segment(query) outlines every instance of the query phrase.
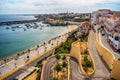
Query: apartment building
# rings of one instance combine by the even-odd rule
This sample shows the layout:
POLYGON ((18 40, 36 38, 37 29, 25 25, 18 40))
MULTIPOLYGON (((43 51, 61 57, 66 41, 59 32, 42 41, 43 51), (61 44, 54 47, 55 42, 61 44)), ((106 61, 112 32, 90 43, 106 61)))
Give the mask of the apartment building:
POLYGON ((96 14, 93 13, 92 15, 93 17, 92 21, 93 19, 93 23, 94 21, 97 23, 94 23, 100 26, 97 26, 97 30, 98 28, 102 28, 102 33, 103 31, 105 35, 110 44, 116 51, 120 52, 120 18, 116 15, 115 14, 113 11, 106 9, 101 9, 97 11, 96 10, 96 14))

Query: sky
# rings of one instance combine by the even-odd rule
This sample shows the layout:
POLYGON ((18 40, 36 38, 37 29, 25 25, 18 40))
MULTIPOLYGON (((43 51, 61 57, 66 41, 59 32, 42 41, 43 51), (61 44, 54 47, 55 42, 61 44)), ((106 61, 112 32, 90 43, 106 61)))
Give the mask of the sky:
POLYGON ((0 0, 0 14, 41 14, 56 13, 71 12, 77 12, 81 13, 86 12, 90 12, 95 11, 99 9, 110 9, 115 11, 119 11, 120 9, 120 0, 0 0))

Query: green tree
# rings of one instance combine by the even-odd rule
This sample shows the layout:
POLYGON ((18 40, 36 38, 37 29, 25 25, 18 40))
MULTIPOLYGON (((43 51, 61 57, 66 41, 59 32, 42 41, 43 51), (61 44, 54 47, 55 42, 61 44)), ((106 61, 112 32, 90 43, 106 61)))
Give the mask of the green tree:
POLYGON ((84 66, 88 67, 92 67, 93 65, 92 66, 92 61, 88 60, 86 61, 86 65, 84 66))
POLYGON ((88 54, 88 49, 85 49, 84 52, 84 54, 88 54))
POLYGON ((66 57, 65 54, 62 58, 62 60, 66 60, 66 57))
POLYGON ((58 77, 53 77, 52 80, 59 80, 58 77))
POLYGON ((62 67, 67 67, 68 65, 66 61, 65 60, 62 64, 62 67))
POLYGON ((56 71, 58 72, 62 70, 62 68, 60 64, 57 64, 55 68, 56 71))
POLYGON ((58 59, 58 61, 61 57, 59 53, 56 54, 56 59, 58 59))

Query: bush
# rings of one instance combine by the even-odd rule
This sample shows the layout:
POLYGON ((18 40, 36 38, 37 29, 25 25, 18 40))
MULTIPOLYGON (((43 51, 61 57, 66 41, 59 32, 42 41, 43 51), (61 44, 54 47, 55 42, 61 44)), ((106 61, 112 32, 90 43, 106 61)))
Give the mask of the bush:
POLYGON ((58 59, 58 61, 61 57, 59 53, 56 54, 56 59, 58 59))
POLYGON ((68 35, 70 36, 68 37, 66 42, 62 43, 61 46, 60 45, 57 49, 56 47, 55 54, 60 53, 69 53, 70 51, 72 42, 76 41, 76 37, 75 39, 74 35, 76 32, 72 33, 74 34, 68 35))
POLYGON ((88 67, 92 67, 93 66, 92 61, 91 62, 88 58, 88 56, 84 56, 85 65, 83 66, 88 67))
POLYGON ((66 61, 65 60, 62 64, 62 67, 67 67, 68 65, 66 61))
POLYGON ((66 60, 66 57, 65 54, 62 58, 62 60, 66 60))
POLYGON ((84 52, 84 54, 88 54, 88 49, 85 49, 84 52))
POLYGON ((56 71, 58 72, 62 70, 62 68, 60 64, 57 64, 55 68, 56 71))
POLYGON ((59 80, 58 77, 53 77, 52 80, 59 80))
POLYGON ((88 60, 86 61, 86 65, 84 66, 88 67, 92 67, 92 61, 88 60))

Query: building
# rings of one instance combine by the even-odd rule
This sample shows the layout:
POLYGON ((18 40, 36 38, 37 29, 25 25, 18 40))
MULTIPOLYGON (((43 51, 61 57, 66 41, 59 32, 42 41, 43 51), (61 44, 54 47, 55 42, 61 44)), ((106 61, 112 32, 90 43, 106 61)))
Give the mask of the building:
POLYGON ((92 20, 91 18, 92 22, 91 20, 93 26, 94 26, 95 29, 101 29, 101 32, 104 32, 105 35, 107 40, 108 40, 110 44, 116 51, 120 52, 120 19, 118 11, 117 13, 116 13, 108 9, 101 9, 97 11, 92 13, 92 20))

